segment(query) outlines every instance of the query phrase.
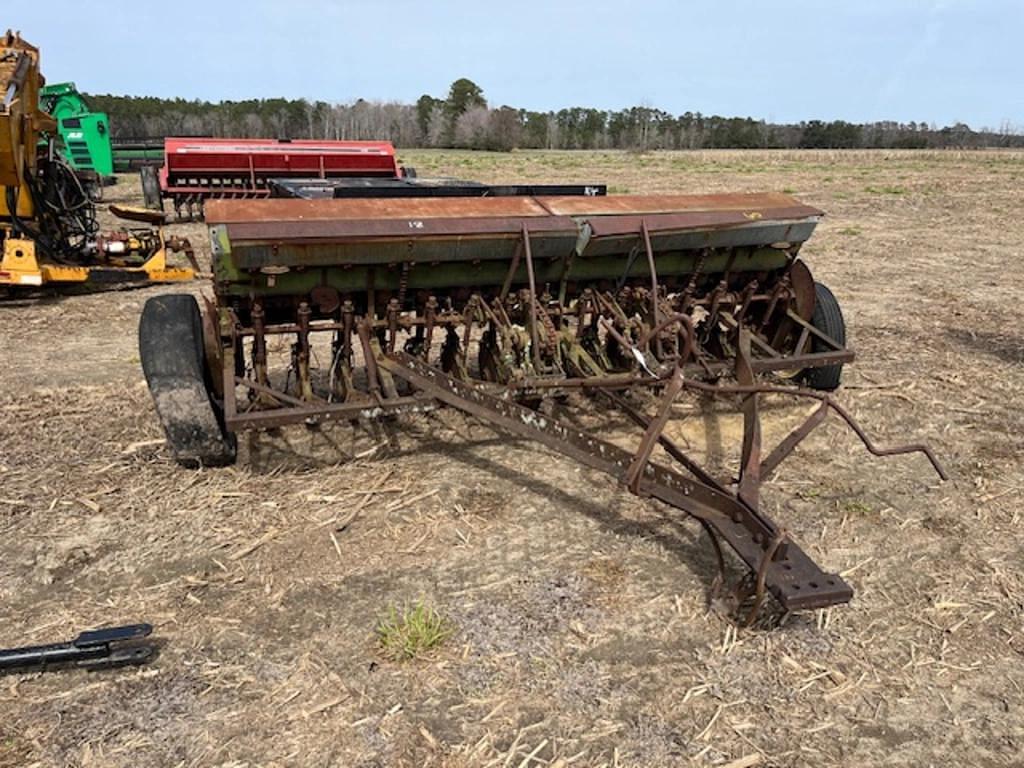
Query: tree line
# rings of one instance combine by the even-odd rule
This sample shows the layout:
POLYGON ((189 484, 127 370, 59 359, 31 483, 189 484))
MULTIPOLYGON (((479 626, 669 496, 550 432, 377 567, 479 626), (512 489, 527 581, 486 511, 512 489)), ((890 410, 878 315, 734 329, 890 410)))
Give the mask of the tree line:
POLYGON ((678 116, 646 105, 614 110, 575 107, 545 112, 489 105, 480 86, 467 78, 454 81, 444 98, 425 94, 413 104, 359 100, 344 104, 280 98, 220 102, 113 95, 88 95, 91 108, 109 114, 113 138, 158 138, 177 135, 251 138, 386 139, 401 147, 440 147, 506 151, 517 148, 562 149, 626 149, 631 150, 741 148, 945 148, 1024 147, 1024 136, 1008 124, 996 129, 975 130, 963 123, 941 127, 923 121, 906 123, 891 121, 858 124, 839 120, 778 124, 746 117, 725 117, 688 111, 678 116))

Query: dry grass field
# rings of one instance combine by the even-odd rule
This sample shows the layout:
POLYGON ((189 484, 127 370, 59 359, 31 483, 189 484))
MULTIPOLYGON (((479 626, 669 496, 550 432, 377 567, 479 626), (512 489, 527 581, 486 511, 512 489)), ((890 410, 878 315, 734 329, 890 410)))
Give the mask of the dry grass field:
MULTIPOLYGON (((402 159, 420 172, 491 181, 606 182, 613 193, 785 190, 829 213, 802 253, 841 301, 857 358, 837 395, 882 445, 919 439, 932 444, 952 476, 940 484, 921 456, 875 459, 834 420, 814 434, 766 488, 768 509, 822 565, 841 572, 857 591, 853 603, 821 612, 766 618, 750 630, 737 630, 705 601, 715 562, 698 526, 628 494, 606 478, 450 411, 405 418, 374 431, 342 425, 244 437, 237 467, 189 472, 170 459, 139 365, 135 334, 142 303, 162 288, 0 302, 0 646, 49 641, 105 624, 151 621, 162 644, 159 657, 145 668, 90 673, 78 670, 0 676, 0 766, 147 766, 502 766, 1018 766, 1024 763, 1024 461, 1024 317, 1018 297, 1024 281, 1024 154, 907 152, 487 153, 408 151, 402 159), (439 645, 411 660, 395 660, 377 641, 381 620, 420 601, 444 622, 439 645)), ((698 447, 704 426, 729 435, 737 421, 724 411, 677 424, 698 447)), ((778 401, 766 413, 768 435, 781 434, 808 406, 778 401)), ((126 177, 107 197, 128 200, 138 195, 137 182, 126 177)), ((206 251, 203 226, 171 227, 206 251)))

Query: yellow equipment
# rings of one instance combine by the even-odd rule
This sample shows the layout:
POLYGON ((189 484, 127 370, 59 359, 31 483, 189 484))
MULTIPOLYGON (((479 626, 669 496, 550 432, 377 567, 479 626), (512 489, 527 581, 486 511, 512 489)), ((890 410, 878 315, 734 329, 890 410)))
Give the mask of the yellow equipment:
POLYGON ((162 231, 147 228, 100 234, 94 205, 71 168, 54 152, 55 120, 39 107, 39 90, 45 84, 39 68, 39 50, 9 30, 0 40, 0 258, 0 286, 39 286, 49 283, 104 283, 187 281, 195 277, 194 261, 186 241, 164 238, 162 231), (184 250, 194 268, 174 268, 167 263, 167 250, 184 250))

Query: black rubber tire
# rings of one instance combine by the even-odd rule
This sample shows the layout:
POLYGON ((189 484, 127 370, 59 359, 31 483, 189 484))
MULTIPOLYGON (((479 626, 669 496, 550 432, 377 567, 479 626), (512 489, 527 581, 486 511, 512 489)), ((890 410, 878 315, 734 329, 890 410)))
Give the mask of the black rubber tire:
POLYGON ((231 465, 236 459, 236 440, 224 429, 221 411, 211 397, 204 352, 202 322, 199 307, 194 297, 188 294, 169 294, 148 298, 142 313, 139 328, 139 344, 142 367, 169 445, 178 463, 190 468, 231 465))
MULTIPOLYGON (((815 304, 811 322, 816 329, 829 336, 842 346, 846 345, 846 333, 845 322, 838 301, 828 287, 821 283, 815 282, 815 304)), ((803 375, 804 383, 811 389, 826 391, 832 391, 839 388, 843 363, 806 369, 803 375)), ((825 352, 829 349, 821 340, 813 338, 811 352, 825 352)))

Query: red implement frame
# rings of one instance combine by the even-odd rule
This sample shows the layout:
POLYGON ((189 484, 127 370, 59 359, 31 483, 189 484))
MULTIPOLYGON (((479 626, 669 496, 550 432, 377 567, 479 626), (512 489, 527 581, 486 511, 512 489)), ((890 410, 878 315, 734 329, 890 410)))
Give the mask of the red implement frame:
POLYGON ((198 203, 211 198, 261 198, 270 195, 265 180, 279 177, 308 178, 367 177, 398 178, 401 173, 393 146, 388 142, 189 138, 165 138, 164 164, 158 173, 162 197, 173 199, 176 205, 198 203))

